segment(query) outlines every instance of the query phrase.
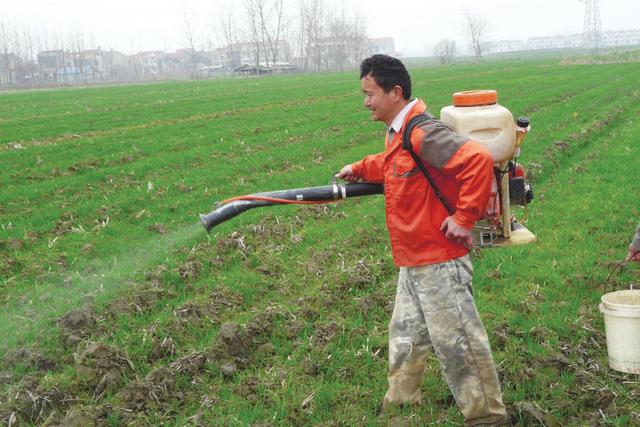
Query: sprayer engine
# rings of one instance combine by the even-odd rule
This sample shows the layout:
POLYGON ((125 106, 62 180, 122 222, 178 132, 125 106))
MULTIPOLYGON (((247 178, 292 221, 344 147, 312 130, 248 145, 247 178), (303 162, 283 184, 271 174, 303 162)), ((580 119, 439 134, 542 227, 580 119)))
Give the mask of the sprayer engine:
POLYGON ((524 168, 519 164, 510 161, 508 164, 509 182, 509 192, 510 204, 525 207, 533 200, 534 195, 532 186, 526 179, 524 168))

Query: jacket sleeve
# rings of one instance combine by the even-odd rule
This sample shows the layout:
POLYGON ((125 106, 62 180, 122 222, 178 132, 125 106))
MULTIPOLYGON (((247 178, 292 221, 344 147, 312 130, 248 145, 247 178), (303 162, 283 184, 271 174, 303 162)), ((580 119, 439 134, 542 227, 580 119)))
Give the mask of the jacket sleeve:
POLYGON ((493 169, 493 160, 489 151, 482 145, 474 141, 468 141, 460 147, 444 166, 441 172, 455 177, 459 184, 459 192, 454 219, 457 224, 465 228, 472 228, 476 222, 482 217, 486 209, 491 189, 493 169))
POLYGON ((373 183, 382 183, 384 180, 383 168, 385 152, 367 156, 361 160, 351 165, 354 175, 355 175, 361 178, 365 181, 373 183))

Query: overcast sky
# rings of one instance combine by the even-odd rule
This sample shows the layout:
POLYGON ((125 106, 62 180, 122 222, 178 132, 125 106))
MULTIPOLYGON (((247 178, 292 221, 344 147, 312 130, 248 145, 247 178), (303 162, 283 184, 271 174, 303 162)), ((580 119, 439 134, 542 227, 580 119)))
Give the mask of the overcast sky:
MULTIPOLYGON (((221 9, 235 7, 238 17, 243 16, 242 0, 0 0, 0 22, 11 28, 30 28, 47 34, 49 39, 55 33, 71 34, 84 33, 85 47, 113 48, 128 54, 143 50, 159 50, 172 51, 186 45, 185 30, 185 15, 192 23, 196 37, 203 47, 218 47, 220 43, 215 28, 221 9)), ((456 39, 460 49, 467 49, 462 23, 465 12, 481 16, 490 23, 490 40, 523 39, 537 36, 582 33, 584 17, 584 3, 578 0, 443 0, 438 1, 398 0, 325 0, 331 10, 344 9, 349 15, 356 11, 366 18, 368 36, 374 37, 389 36, 394 38, 397 51, 406 56, 430 54, 432 46, 442 38, 456 39)), ((640 28, 640 0, 601 0, 599 5, 603 30, 640 28)), ((290 20, 295 17, 298 0, 284 0, 290 20)))

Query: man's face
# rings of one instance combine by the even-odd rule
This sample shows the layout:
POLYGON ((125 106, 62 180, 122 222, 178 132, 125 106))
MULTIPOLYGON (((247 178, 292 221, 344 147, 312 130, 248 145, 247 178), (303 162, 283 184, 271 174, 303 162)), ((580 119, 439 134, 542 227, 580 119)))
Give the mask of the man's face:
POLYGON ((372 76, 368 75, 361 79, 361 89, 365 95, 364 102, 365 107, 369 110, 374 121, 384 121, 388 127, 398 111, 398 103, 402 94, 402 90, 398 85, 387 93, 385 93, 382 87, 378 85, 372 76))

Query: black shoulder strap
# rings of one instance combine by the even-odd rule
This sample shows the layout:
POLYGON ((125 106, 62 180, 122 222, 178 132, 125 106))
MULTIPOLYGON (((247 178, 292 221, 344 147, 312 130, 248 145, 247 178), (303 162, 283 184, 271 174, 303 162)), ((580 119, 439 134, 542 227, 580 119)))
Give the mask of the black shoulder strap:
POLYGON ((435 120, 435 118, 427 114, 423 113, 411 118, 405 127, 402 138, 402 149, 407 150, 410 154, 418 167, 434 190, 436 195, 444 205, 450 215, 453 215, 455 211, 452 208, 448 203, 436 185, 431 175, 419 157, 413 149, 410 139, 411 134, 414 128, 435 120))

